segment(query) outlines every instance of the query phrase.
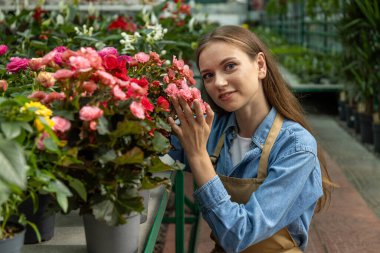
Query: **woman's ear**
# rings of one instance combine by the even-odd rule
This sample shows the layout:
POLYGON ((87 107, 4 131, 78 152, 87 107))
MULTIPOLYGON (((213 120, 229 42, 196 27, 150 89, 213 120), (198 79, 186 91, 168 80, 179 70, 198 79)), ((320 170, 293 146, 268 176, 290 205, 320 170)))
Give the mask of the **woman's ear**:
POLYGON ((258 73, 258 78, 261 80, 265 78, 267 73, 267 67, 264 53, 260 52, 257 55, 258 73))

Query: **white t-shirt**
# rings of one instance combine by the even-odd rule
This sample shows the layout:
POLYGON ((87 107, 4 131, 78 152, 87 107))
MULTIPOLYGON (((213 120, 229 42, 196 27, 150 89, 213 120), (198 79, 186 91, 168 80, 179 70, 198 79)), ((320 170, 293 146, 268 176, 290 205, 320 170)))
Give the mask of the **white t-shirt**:
POLYGON ((230 147, 230 152, 232 160, 233 166, 235 166, 240 162, 241 162, 244 157, 246 153, 250 148, 250 143, 251 145, 252 140, 251 138, 241 137, 241 136, 237 134, 237 138, 235 138, 232 142, 231 149, 230 147))

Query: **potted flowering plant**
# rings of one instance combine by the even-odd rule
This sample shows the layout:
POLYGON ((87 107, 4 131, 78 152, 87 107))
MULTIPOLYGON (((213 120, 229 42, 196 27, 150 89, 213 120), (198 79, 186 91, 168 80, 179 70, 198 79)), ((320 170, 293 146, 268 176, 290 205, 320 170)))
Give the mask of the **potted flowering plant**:
MULTIPOLYGON (((34 70, 35 80, 34 91, 28 97, 42 103, 52 110, 55 120, 55 132, 61 143, 65 144, 62 148, 62 155, 55 162, 60 169, 57 175, 66 180, 74 195, 72 199, 70 208, 79 208, 82 215, 89 214, 97 220, 104 221, 109 227, 126 223, 127 215, 143 211, 143 202, 138 192, 142 189, 150 189, 162 184, 169 187, 170 183, 168 179, 155 177, 153 173, 178 168, 180 164, 167 165, 159 157, 169 151, 170 147, 169 137, 171 129, 167 122, 170 111, 170 96, 183 96, 191 106, 195 98, 201 102, 199 90, 191 86, 196 83, 190 68, 174 56, 171 62, 163 59, 155 52, 146 53, 140 52, 132 56, 120 55, 115 48, 105 48, 97 52, 92 48, 82 48, 74 52, 68 49, 60 51, 54 50, 43 57, 30 60, 29 68, 34 70)), ((44 142, 51 137, 47 136, 44 142)), ((126 241, 124 236, 121 240, 126 241)))
MULTIPOLYGON (((52 172, 52 159, 58 157, 60 153, 58 148, 59 140, 55 137, 53 132, 54 126, 54 121, 50 119, 51 111, 40 103, 31 102, 24 97, 20 97, 10 98, 0 97, 0 163, 2 169, 0 173, 0 187, 1 191, 0 202, 0 216, 2 220, 2 225, 0 229, 0 239, 11 237, 13 232, 9 227, 10 222, 17 222, 23 225, 28 225, 26 228, 25 240, 20 237, 21 243, 34 243, 38 241, 50 239, 53 235, 54 231, 54 218, 49 222, 50 226, 45 228, 43 218, 41 223, 34 218, 36 212, 41 213, 41 216, 46 217, 44 213, 47 209, 41 207, 40 203, 45 196, 54 195, 63 209, 66 210, 68 205, 67 197, 71 195, 70 191, 61 181, 56 178, 52 172), (50 136, 49 142, 41 143, 42 139, 46 139, 46 136, 50 136)), ((3 252, 10 252, 6 250, 3 252)))

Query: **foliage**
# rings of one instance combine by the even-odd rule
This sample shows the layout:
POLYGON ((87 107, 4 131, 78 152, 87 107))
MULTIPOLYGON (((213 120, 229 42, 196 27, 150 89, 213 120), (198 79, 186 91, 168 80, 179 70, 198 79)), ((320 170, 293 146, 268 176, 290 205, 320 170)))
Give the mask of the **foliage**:
POLYGON ((354 80, 360 92, 360 96, 359 100, 366 103, 365 111, 368 113, 373 113, 373 95, 379 93, 380 87, 379 88, 380 79, 380 65, 377 57, 380 53, 380 33, 379 29, 380 21, 380 1, 371 1, 367 0, 363 1, 353 0, 345 3, 344 15, 339 25, 339 31, 341 40, 344 48, 342 59, 343 63, 348 63, 343 70, 346 80, 354 80))
POLYGON ((29 223, 25 219, 24 215, 18 210, 18 206, 29 198, 31 198, 36 208, 38 200, 38 194, 51 194, 55 196, 62 210, 67 211, 68 205, 68 198, 71 194, 68 188, 59 180, 54 176, 54 165, 52 159, 56 159, 60 153, 56 145, 58 140, 55 138, 49 123, 49 110, 45 107, 38 103, 31 105, 27 99, 23 97, 0 99, 0 163, 1 167, 0 176, 0 217, 2 217, 2 225, 0 231, 0 238, 6 236, 5 233, 8 219, 12 216, 19 216, 19 222, 25 225, 27 223, 35 228, 33 224, 29 223), (46 149, 42 150, 38 149, 39 142, 41 141, 41 137, 46 135, 51 136, 50 142, 46 141, 45 145, 46 149))
POLYGON ((264 42, 269 48, 278 61, 291 72, 297 75, 302 83, 321 83, 325 82, 332 83, 337 83, 339 76, 339 72, 340 66, 339 62, 340 60, 338 55, 331 55, 313 51, 301 46, 289 44, 286 40, 267 29, 258 27, 253 30, 264 42))

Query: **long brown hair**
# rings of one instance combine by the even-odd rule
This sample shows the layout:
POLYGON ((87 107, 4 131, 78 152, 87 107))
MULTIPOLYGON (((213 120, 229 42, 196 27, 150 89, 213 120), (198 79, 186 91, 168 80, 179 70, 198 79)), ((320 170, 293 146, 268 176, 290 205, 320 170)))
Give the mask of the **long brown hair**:
MULTIPOLYGON (((270 105, 276 108, 277 112, 286 118, 298 123, 310 132, 312 133, 311 128, 306 121, 303 109, 298 100, 289 89, 278 69, 276 62, 263 42, 252 32, 244 28, 237 26, 228 25, 226 26, 221 26, 203 37, 199 42, 196 52, 196 59, 198 68, 199 70, 199 56, 203 49, 214 42, 220 41, 232 44, 236 46, 242 50, 253 59, 255 59, 256 55, 260 52, 264 53, 267 67, 267 75, 262 81, 264 93, 270 105)), ((317 151, 322 173, 323 197, 319 199, 316 209, 317 213, 324 207, 326 203, 330 201, 331 193, 334 184, 331 182, 326 165, 326 161, 319 145, 317 151)), ((219 113, 222 108, 218 108, 219 113)))

